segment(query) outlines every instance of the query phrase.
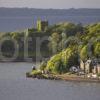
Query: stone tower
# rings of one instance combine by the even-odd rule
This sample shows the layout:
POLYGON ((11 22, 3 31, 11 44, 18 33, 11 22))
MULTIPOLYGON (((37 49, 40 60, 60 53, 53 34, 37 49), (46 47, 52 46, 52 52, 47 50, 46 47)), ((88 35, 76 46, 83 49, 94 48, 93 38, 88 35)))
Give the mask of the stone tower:
POLYGON ((40 19, 38 19, 37 22, 37 30, 40 31, 46 31, 46 30, 48 26, 48 21, 43 21, 40 19))

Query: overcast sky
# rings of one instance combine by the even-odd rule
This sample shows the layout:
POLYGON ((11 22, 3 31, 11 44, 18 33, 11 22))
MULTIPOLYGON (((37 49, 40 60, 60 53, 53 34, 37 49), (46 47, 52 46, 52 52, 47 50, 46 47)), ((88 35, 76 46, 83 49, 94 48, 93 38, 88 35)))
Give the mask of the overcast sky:
POLYGON ((64 9, 69 8, 100 8, 100 0, 0 0, 0 7, 22 7, 37 8, 58 8, 63 9, 66 8, 64 9))

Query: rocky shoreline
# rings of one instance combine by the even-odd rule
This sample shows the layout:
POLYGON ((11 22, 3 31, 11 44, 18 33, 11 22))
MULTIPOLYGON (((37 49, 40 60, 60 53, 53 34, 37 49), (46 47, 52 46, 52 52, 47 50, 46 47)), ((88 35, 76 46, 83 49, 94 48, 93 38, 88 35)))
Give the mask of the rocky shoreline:
POLYGON ((36 79, 34 78, 41 79, 54 80, 61 80, 61 78, 51 74, 47 75, 49 74, 41 74, 33 75, 35 74, 32 75, 28 72, 27 71, 26 76, 27 78, 31 78, 36 79))
POLYGON ((27 71, 26 76, 27 78, 40 79, 53 80, 59 80, 68 81, 79 82, 83 82, 96 83, 100 83, 100 79, 98 78, 89 78, 81 76, 73 76, 69 75, 67 76, 63 75, 59 75, 47 74, 36 74, 38 75, 34 74, 32 75, 28 72, 27 71))

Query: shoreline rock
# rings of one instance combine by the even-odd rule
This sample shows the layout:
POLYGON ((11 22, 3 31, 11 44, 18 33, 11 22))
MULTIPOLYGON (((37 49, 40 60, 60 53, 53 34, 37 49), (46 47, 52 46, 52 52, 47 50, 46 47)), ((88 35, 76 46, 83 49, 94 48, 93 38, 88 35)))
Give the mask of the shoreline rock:
POLYGON ((79 77, 80 76, 73 77, 71 76, 65 77, 61 75, 53 75, 49 74, 51 75, 45 74, 41 74, 37 75, 39 74, 35 75, 34 74, 32 75, 28 72, 27 71, 26 76, 27 78, 31 78, 36 79, 34 78, 40 79, 53 80, 61 80, 66 81, 79 82, 83 82, 96 83, 100 83, 100 79, 98 78, 93 78, 79 77))
POLYGON ((32 76, 29 71, 28 73, 27 71, 26 76, 28 78, 34 78, 41 79, 54 80, 61 80, 61 78, 59 77, 57 77, 53 75, 46 74, 42 74, 38 75, 39 74, 35 75, 33 74, 32 76))

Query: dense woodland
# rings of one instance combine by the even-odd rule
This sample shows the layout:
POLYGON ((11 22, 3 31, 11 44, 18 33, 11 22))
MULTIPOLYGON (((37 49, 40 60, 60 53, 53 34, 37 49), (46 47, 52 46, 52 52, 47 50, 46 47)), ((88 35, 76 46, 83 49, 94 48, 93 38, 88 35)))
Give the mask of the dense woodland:
MULTIPOLYGON (((84 26, 80 23, 80 24, 69 23, 65 22, 67 23, 61 23, 50 26, 44 31, 46 32, 41 32, 36 29, 33 28, 25 30, 22 32, 12 32, 4 34, 1 33, 0 38, 0 39, 2 43, 1 48, 1 52, 2 52, 4 56, 9 58, 12 57, 15 51, 14 43, 11 41, 16 39, 19 50, 17 58, 15 60, 23 61, 24 59, 24 49, 25 41, 24 39, 26 35, 29 38, 31 38, 31 41, 28 41, 28 57, 33 59, 33 61, 37 60, 35 59, 37 55, 36 54, 36 39, 40 37, 40 39, 45 36, 48 36, 48 40, 44 41, 41 45, 40 49, 41 53, 44 58, 49 58, 50 60, 43 61, 40 66, 42 70, 43 69, 47 69, 53 72, 62 73, 66 72, 72 65, 79 65, 79 61, 81 58, 84 62, 85 61, 90 58, 91 59, 100 59, 100 23, 92 24, 84 26), (10 37, 9 38, 11 39, 5 39, 6 38, 10 37), (3 41, 4 38, 5 41, 3 41)), ((1 57, 0 59, 2 59, 1 57)))

